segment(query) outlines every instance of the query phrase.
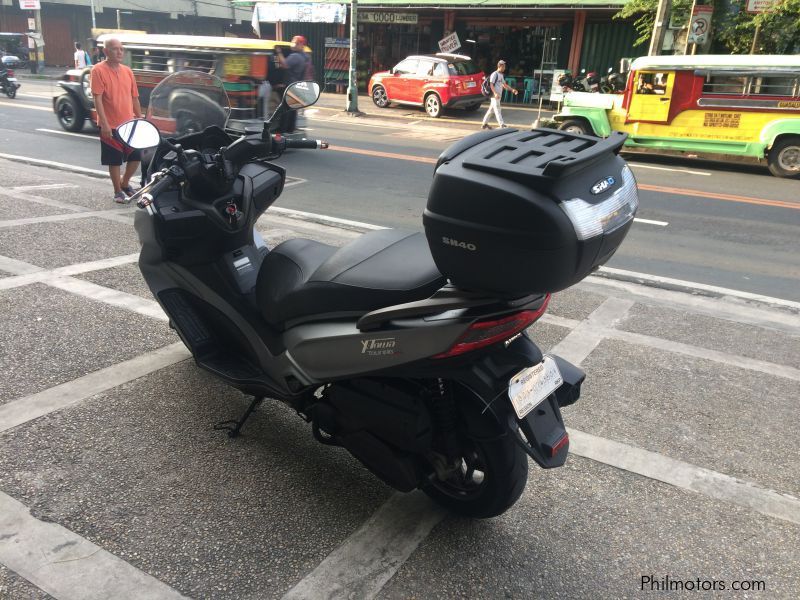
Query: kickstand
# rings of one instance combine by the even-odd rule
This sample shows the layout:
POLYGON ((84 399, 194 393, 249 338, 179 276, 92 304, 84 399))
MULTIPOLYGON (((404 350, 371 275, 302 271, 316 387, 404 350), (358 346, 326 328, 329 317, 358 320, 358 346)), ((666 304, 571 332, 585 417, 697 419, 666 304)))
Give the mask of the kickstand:
POLYGON ((229 437, 234 438, 239 436, 242 427, 252 413, 264 399, 262 395, 261 397, 255 397, 247 409, 239 419, 220 422, 214 426, 214 430, 227 430, 229 437))

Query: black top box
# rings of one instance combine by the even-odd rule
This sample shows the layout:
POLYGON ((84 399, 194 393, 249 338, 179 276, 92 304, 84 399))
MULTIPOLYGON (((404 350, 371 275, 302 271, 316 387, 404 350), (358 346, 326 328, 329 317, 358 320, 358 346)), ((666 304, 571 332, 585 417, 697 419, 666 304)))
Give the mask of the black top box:
POLYGON ((423 219, 428 242, 437 267, 455 285, 462 289, 507 297, 559 291, 573 285, 610 259, 626 235, 638 206, 636 182, 629 168, 618 154, 626 136, 618 131, 604 139, 547 129, 528 131, 500 129, 471 135, 448 148, 439 158, 423 219))

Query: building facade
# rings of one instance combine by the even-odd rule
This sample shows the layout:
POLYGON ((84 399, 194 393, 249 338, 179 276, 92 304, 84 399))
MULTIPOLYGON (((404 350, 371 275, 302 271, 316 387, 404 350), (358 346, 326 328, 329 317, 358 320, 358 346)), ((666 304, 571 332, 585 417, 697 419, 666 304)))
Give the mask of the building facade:
MULTIPOLYGON (((575 72, 585 69, 603 72, 610 68, 617 70, 620 58, 642 55, 647 49, 632 47, 635 34, 632 25, 611 18, 627 0, 484 0, 479 4, 471 0, 359 0, 358 79, 363 86, 373 72, 391 67, 409 54, 439 52, 439 41, 455 32, 461 45, 456 52, 470 55, 487 73, 500 58, 507 60, 509 73, 529 76, 544 67, 545 71, 568 68, 575 72)), ((92 28, 138 30, 155 33, 252 36, 251 21, 254 3, 238 0, 135 0, 41 0, 41 15, 46 65, 71 66, 74 41, 91 44, 92 28), (94 3, 94 24, 91 7, 94 3)), ((261 37, 289 39, 296 34, 306 35, 313 50, 319 78, 322 82, 326 38, 349 38, 349 25, 293 22, 279 24, 261 23, 261 37)), ((32 11, 21 11, 18 0, 0 0, 0 32, 27 32, 32 11)))

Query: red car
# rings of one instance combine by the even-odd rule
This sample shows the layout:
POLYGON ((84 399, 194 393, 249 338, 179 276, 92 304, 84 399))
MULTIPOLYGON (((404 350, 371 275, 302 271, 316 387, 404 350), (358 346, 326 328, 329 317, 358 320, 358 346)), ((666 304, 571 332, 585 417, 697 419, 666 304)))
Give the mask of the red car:
POLYGON ((478 69, 468 56, 453 54, 425 55, 409 56, 388 71, 376 73, 370 78, 368 90, 376 106, 384 108, 393 103, 424 107, 429 116, 436 118, 441 115, 443 108, 461 107, 469 111, 477 110, 485 99, 481 93, 481 86, 484 76, 483 72, 478 69))

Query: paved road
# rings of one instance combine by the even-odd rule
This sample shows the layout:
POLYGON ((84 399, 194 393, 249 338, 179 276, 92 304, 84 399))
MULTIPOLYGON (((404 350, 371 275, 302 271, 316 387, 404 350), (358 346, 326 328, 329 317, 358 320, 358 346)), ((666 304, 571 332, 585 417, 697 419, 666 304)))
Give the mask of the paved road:
MULTIPOLYGON (((555 297, 548 314, 529 331, 539 345, 584 366, 588 374, 581 401, 563 412, 572 439, 566 467, 545 472, 531 466, 530 482, 518 504, 500 518, 476 522, 445 516, 418 494, 396 495, 344 452, 315 443, 306 424, 278 403, 267 403, 252 416, 241 439, 231 441, 212 426, 241 412, 249 400, 195 368, 145 287, 135 265, 138 244, 130 223, 134 209, 108 203, 108 181, 0 159, 0 430, 0 599, 172 598, 259 599, 268 598, 658 598, 671 584, 676 597, 699 597, 694 588, 725 590, 719 598, 800 598, 800 466, 796 393, 800 375, 800 305, 667 289, 595 277, 555 297)), ((262 219, 258 226, 270 245, 298 234, 340 246, 356 235, 353 231, 283 215, 262 219)), ((291 186, 294 204, 313 196, 310 182, 291 186)))
MULTIPOLYGON (((800 263, 796 260, 800 247, 796 233, 800 224, 800 182, 771 177, 765 167, 639 156, 628 156, 641 187, 640 221, 609 267, 800 301, 800 263)), ((292 175, 306 180, 309 185, 289 191, 280 201, 281 206, 388 226, 421 228, 421 218, 436 157, 447 145, 474 131, 480 116, 453 111, 445 120, 427 119, 421 111, 405 108, 376 109, 365 97, 360 106, 370 114, 364 118, 351 118, 340 111, 342 96, 328 95, 309 114, 309 135, 328 139, 334 148, 326 153, 295 152, 280 159, 292 175)), ((97 139, 95 133, 67 134, 59 129, 48 103, 55 83, 27 81, 18 101, 0 100, 0 142, 7 154, 44 158, 97 169, 97 139)), ((535 111, 510 109, 508 121, 522 126, 534 119, 535 111)))

